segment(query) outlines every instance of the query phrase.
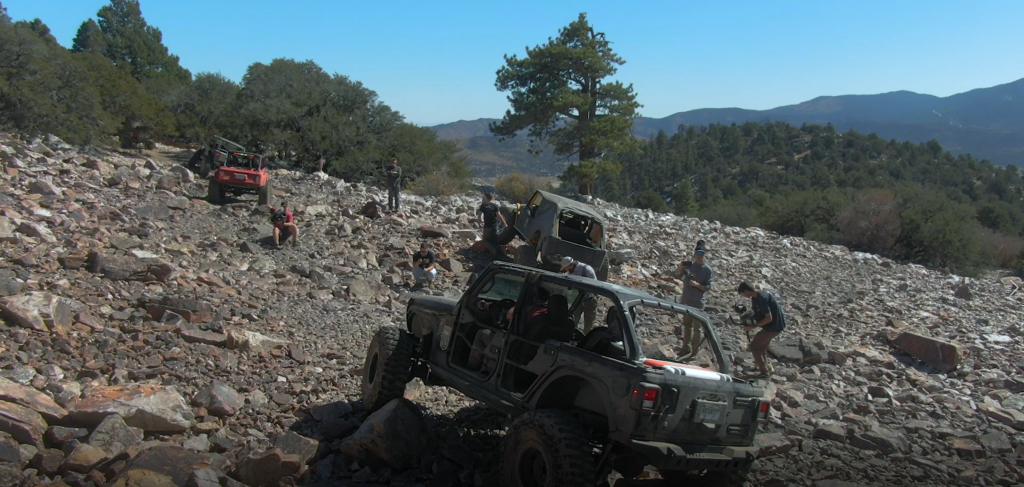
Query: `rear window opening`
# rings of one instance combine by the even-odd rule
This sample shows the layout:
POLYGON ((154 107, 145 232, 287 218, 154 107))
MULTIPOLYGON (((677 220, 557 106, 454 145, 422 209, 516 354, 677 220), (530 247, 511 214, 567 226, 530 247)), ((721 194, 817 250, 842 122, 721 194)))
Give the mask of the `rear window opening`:
POLYGON ((563 211, 559 217, 558 232, 557 234, 562 240, 590 248, 603 248, 603 229, 599 222, 587 216, 574 213, 570 211, 563 211))

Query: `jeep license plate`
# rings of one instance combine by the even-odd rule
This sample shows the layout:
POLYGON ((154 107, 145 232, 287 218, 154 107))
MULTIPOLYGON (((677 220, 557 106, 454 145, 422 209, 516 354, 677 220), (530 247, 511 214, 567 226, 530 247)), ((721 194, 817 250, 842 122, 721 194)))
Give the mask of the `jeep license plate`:
POLYGON ((693 418, 693 422, 700 423, 708 422, 711 423, 721 423, 724 419, 726 408, 726 404, 713 402, 698 401, 693 418))
POLYGON ((246 176, 243 174, 235 174, 235 179, 242 180, 246 179, 246 176))

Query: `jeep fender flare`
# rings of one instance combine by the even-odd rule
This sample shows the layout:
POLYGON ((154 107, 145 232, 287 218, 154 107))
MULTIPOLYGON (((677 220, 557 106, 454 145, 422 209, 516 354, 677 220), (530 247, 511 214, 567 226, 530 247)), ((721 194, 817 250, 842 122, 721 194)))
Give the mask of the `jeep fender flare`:
MULTIPOLYGON (((594 407, 588 408, 593 411, 604 415, 608 423, 607 427, 610 433, 618 430, 611 398, 615 392, 610 390, 607 384, 588 375, 581 371, 568 368, 560 368, 551 373, 540 390, 529 404, 529 409, 566 408, 573 406, 576 399, 580 394, 586 394, 588 398, 594 395, 598 400, 599 411, 594 407)), ((623 380, 626 391, 623 397, 628 396, 629 382, 623 380)))

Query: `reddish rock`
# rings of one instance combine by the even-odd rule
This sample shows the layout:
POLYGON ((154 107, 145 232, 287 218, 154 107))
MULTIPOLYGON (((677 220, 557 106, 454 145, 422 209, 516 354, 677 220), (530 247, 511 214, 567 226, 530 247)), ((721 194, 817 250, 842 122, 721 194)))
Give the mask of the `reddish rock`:
POLYGON ((893 345, 905 351, 916 359, 920 360, 941 371, 948 372, 956 369, 960 364, 962 352, 960 347, 945 341, 908 332, 903 332, 893 340, 893 345))
POLYGON ((77 446, 66 458, 63 463, 62 468, 74 472, 85 473, 90 471, 111 456, 105 449, 85 443, 77 446))
POLYGON ((283 453, 279 448, 273 448, 264 452, 254 452, 238 461, 235 468, 232 472, 232 476, 241 482, 251 487, 269 487, 279 485, 282 478, 288 476, 295 476, 300 472, 301 462, 298 456, 283 453))
POLYGON ((32 292, 0 298, 0 306, 7 321, 12 324, 23 327, 41 331, 52 331, 66 334, 72 324, 72 319, 70 309, 66 300, 56 295, 46 292, 32 292))
POLYGON ((34 445, 38 448, 42 448, 43 442, 43 436, 47 428, 47 425, 40 414, 29 408, 8 401, 0 401, 0 430, 8 433, 16 440, 21 443, 34 445))
POLYGON ((194 471, 208 466, 210 462, 208 455, 189 451, 177 445, 160 445, 144 450, 131 460, 127 464, 109 483, 109 487, 181 486, 186 485, 194 471))
POLYGON ((188 343, 199 343, 222 347, 227 345, 227 335, 219 333, 200 330, 186 329, 179 329, 179 336, 188 343))
POLYGON ((74 410, 69 415, 70 421, 86 426, 98 425, 109 414, 119 414, 127 425, 136 427, 148 432, 179 432, 187 430, 190 426, 194 417, 188 405, 174 387, 145 384, 128 384, 121 386, 103 386, 93 388, 86 397, 77 403, 74 410))
POLYGON ((49 396, 31 387, 15 383, 5 378, 0 377, 0 400, 12 402, 36 411, 49 421, 60 421, 67 416, 68 411, 61 407, 49 396))

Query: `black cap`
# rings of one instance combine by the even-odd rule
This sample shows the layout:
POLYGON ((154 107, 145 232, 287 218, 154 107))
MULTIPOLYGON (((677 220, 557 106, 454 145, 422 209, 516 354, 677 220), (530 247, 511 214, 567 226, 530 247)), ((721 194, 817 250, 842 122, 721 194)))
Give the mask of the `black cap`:
POLYGON ((702 239, 697 241, 694 251, 707 251, 706 241, 702 239))

